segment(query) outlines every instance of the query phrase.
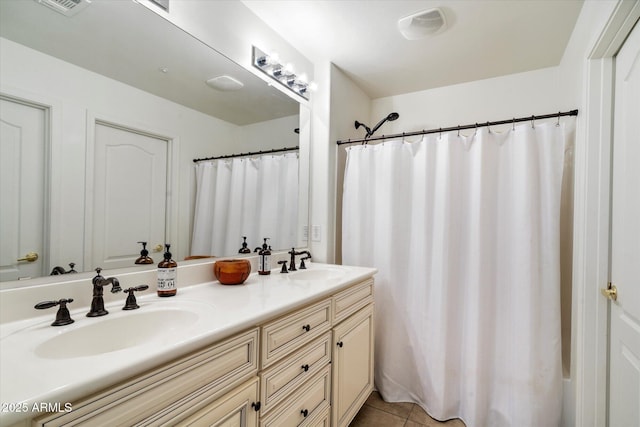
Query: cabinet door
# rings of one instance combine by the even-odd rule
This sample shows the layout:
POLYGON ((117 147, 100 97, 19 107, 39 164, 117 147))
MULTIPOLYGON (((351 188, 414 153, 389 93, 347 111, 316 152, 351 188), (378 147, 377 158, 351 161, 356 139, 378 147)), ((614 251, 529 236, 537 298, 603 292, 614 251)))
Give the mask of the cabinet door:
POLYGON ((332 425, 336 427, 347 426, 364 403, 373 389, 373 358, 374 338, 373 303, 355 314, 334 328, 333 371, 333 382, 332 425))
POLYGON ((253 407, 258 400, 258 378, 255 378, 223 396, 184 420, 174 425, 179 426, 204 426, 227 427, 257 427, 258 423, 258 413, 253 407))

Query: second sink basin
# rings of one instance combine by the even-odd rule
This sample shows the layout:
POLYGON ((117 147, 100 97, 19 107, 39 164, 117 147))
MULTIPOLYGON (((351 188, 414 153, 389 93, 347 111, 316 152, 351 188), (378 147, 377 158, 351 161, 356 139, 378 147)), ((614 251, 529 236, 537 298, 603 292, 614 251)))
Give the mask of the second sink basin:
POLYGON ((145 343, 168 333, 173 329, 186 327, 196 322, 199 317, 195 312, 180 309, 164 308, 158 310, 129 313, 125 316, 106 318, 76 329, 72 328, 54 336, 43 342, 35 348, 35 352, 38 357, 49 359, 60 359, 92 356, 124 349, 145 343))

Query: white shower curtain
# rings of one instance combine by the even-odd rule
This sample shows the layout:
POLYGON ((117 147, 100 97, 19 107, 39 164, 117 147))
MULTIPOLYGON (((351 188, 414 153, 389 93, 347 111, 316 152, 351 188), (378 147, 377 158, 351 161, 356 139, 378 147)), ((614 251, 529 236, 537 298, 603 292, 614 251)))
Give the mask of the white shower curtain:
POLYGON ((242 237, 246 236, 251 250, 263 244, 263 238, 269 238, 268 244, 276 248, 287 248, 296 246, 298 218, 298 153, 287 153, 280 155, 264 155, 259 157, 224 159, 197 163, 196 168, 196 199, 191 254, 222 256, 237 253, 242 243, 242 237))
POLYGON ((561 180, 566 139, 564 124, 523 124, 500 134, 483 127, 469 138, 453 133, 428 135, 415 144, 398 141, 349 148, 345 175, 343 209, 343 264, 376 266, 376 351, 375 384, 386 401, 415 401, 436 419, 462 418, 468 427, 550 427, 559 425, 562 405, 559 233, 561 180))

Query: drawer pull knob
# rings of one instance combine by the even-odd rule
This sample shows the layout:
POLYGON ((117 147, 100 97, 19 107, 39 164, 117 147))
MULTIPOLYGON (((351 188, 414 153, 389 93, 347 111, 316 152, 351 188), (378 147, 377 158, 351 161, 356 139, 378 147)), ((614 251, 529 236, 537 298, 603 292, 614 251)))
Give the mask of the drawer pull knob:
POLYGON ((309 324, 305 325, 301 328, 307 332, 310 331, 311 328, 309 324))
POLYGON ((341 348, 343 347, 343 343, 344 342, 340 341, 338 343, 337 341, 337 346, 341 348))
POLYGON ((301 367, 306 373, 309 369, 309 365, 307 364, 303 365, 301 367))
POLYGON ((257 401, 259 402, 253 402, 251 405, 251 406, 256 412, 260 410, 261 404, 261 402, 257 401))
POLYGON ((307 409, 303 409, 302 411, 301 409, 301 413, 305 418, 307 417, 309 412, 308 411, 307 409))

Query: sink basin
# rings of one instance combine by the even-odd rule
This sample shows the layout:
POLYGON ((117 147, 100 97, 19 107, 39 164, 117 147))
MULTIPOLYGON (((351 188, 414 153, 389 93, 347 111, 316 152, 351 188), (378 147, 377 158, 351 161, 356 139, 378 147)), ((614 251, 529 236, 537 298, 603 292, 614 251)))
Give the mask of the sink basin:
POLYGON ((315 269, 301 270, 289 274, 288 279, 296 281, 326 281, 338 279, 344 276, 344 272, 340 270, 336 269, 326 268, 313 268, 315 269))
POLYGON ((196 322, 199 317, 195 312, 179 309, 165 309, 132 313, 117 317, 99 319, 95 322, 79 328, 71 328, 39 344, 35 349, 36 355, 42 358, 51 359, 63 359, 98 355, 136 346, 148 342, 172 332, 172 330, 188 326, 196 322))

